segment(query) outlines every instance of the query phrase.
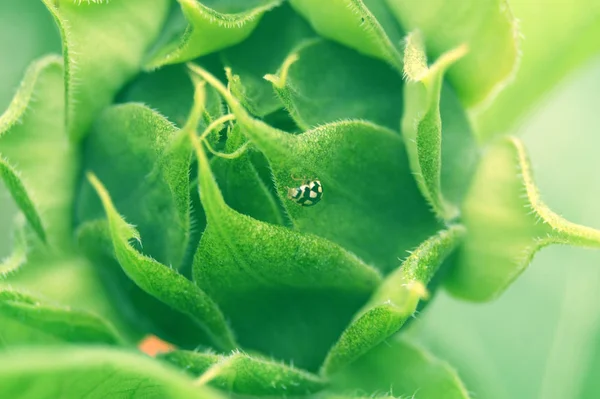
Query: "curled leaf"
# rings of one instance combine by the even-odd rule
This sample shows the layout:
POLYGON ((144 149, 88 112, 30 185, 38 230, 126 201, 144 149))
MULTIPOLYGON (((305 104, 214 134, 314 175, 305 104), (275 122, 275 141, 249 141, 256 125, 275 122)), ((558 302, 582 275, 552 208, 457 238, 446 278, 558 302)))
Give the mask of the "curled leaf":
POLYGON ((407 31, 420 30, 423 34, 426 47, 435 57, 439 57, 446 52, 465 43, 469 46, 469 53, 448 70, 448 77, 462 102, 468 107, 481 106, 492 99, 512 78, 518 65, 519 55, 519 34, 516 20, 511 11, 507 0, 482 1, 478 0, 465 0, 457 3, 443 0, 426 0, 417 2, 412 0, 385 0, 400 24, 407 31))
POLYGON ((320 40, 312 40, 297 48, 281 67, 277 75, 268 75, 264 77, 271 81, 275 90, 299 127, 305 130, 327 123, 347 119, 362 119, 397 130, 399 125, 402 111, 402 81, 397 72, 381 61, 367 58, 352 50, 332 42, 320 40))
MULTIPOLYGON (((189 172, 192 150, 187 137, 161 115, 145 106, 129 103, 108 108, 100 115, 85 143, 85 168, 93 172, 105 182, 115 204, 139 230, 144 239, 144 252, 162 263, 180 267, 190 235, 190 217, 189 172)), ((104 210, 91 186, 85 184, 80 191, 77 213, 80 220, 90 220, 103 216, 104 210)))
POLYGON ((407 36, 404 64, 407 81, 404 90, 405 109, 402 121, 402 132, 404 136, 411 167, 421 191, 440 219, 451 220, 457 217, 459 212, 457 205, 465 191, 477 159, 478 148, 465 117, 461 120, 462 111, 459 106, 453 106, 453 94, 448 86, 444 89, 443 80, 446 70, 466 54, 467 48, 462 46, 443 54, 430 68, 427 64, 427 59, 421 36, 417 31, 407 36), (442 107, 451 112, 442 112, 442 107), (449 190, 449 197, 444 191, 449 190), (450 162, 446 166, 443 161, 450 162))
MULTIPOLYGON (((247 152, 232 159, 216 156, 211 161, 211 167, 222 191, 223 196, 227 204, 232 208, 241 213, 272 224, 283 224, 283 219, 276 199, 262 180, 252 162, 251 154, 247 152)), ((238 124, 229 133, 225 148, 226 153, 233 153, 248 144, 238 124)))
POLYGON ((228 103, 247 137, 265 154, 272 168, 277 190, 294 225, 298 230, 315 234, 335 242, 352 251, 384 272, 394 269, 398 259, 437 230, 437 223, 427 208, 410 172, 404 146, 399 134, 382 127, 363 121, 345 121, 324 125, 299 135, 292 135, 273 128, 249 116, 239 103, 212 75, 198 67, 191 66, 194 72, 199 74, 219 90, 228 103), (323 200, 313 207, 302 207, 287 198, 289 188, 299 186, 299 181, 293 178, 320 179, 323 186, 323 200))
POLYGON ((460 242, 466 230, 461 226, 451 226, 448 230, 444 230, 424 242, 414 251, 410 255, 397 270, 389 274, 372 296, 369 301, 356 315, 335 345, 330 351, 322 367, 322 372, 327 375, 331 375, 351 363, 399 330, 406 321, 415 314, 420 300, 427 299, 428 295, 426 287, 435 274, 442 263, 460 242))
POLYGON ((240 336, 246 346, 271 352, 279 357, 300 356, 294 359, 295 364, 303 364, 308 361, 301 356, 309 356, 312 362, 321 361, 314 356, 321 356, 320 350, 330 344, 329 340, 334 333, 328 330, 347 322, 348 310, 363 300, 379 283, 381 277, 375 269, 365 264, 354 255, 333 243, 322 238, 262 222, 236 212, 227 206, 214 178, 206 154, 194 137, 199 168, 199 182, 200 196, 207 218, 207 226, 194 259, 193 272, 195 282, 213 297, 230 319, 236 331, 243 331, 240 336), (313 348, 306 353, 301 352, 302 346, 289 347, 289 342, 296 342, 287 336, 294 323, 301 321, 308 327, 327 309, 332 312, 334 307, 339 307, 337 316, 328 318, 327 335, 316 329, 303 339, 320 349, 313 348), (281 315, 275 319, 263 309, 268 304, 281 307, 281 315), (316 302, 321 303, 319 311, 313 310, 316 302), (277 341, 269 340, 270 335, 277 337, 277 341), (285 348, 277 347, 284 342, 285 348))
POLYGON ((168 0, 153 0, 152 6, 148 6, 146 0, 136 0, 103 2, 74 2, 70 0, 42 0, 55 19, 62 37, 65 66, 66 118, 69 135, 75 142, 83 138, 99 112, 111 103, 119 88, 139 71, 144 53, 157 35, 168 10, 168 0))
POLYGON ((5 288, 0 288, 0 314, 13 319, 32 328, 37 329, 67 342, 88 343, 117 344, 123 342, 112 326, 98 316, 87 312, 58 306, 43 302, 39 299, 25 293, 5 288))
POLYGON ((473 183, 466 197, 462 211, 462 221, 467 229, 467 236, 457 254, 456 263, 452 269, 447 281, 447 286, 452 294, 471 300, 482 301, 493 299, 506 289, 529 264, 536 251, 550 244, 567 244, 586 247, 600 248, 600 231, 569 222, 551 211, 541 200, 540 195, 534 183, 529 161, 522 142, 515 138, 504 138, 494 143, 487 151, 475 175, 473 183))
POLYGON ((157 68, 164 65, 184 62, 220 50, 238 43, 246 39, 256 27, 262 16, 265 12, 280 4, 282 0, 241 0, 229 1, 223 4, 213 0, 178 0, 181 7, 185 21, 177 13, 173 18, 177 18, 171 29, 177 32, 164 43, 153 55, 147 65, 149 69, 157 68))
POLYGON ((326 385, 325 381, 315 375, 288 365, 278 362, 251 356, 243 353, 236 353, 226 356, 186 351, 173 351, 160 357, 166 361, 198 377, 197 383, 209 383, 213 386, 235 394, 257 396, 302 396, 311 394, 322 390, 326 385))
POLYGON ((141 289, 177 310, 187 315, 206 331, 218 347, 225 349, 232 349, 236 347, 232 333, 218 307, 206 293, 184 277, 172 269, 136 251, 130 244, 131 239, 140 240, 139 233, 130 225, 124 221, 115 208, 106 189, 93 174, 88 174, 88 179, 95 189, 102 201, 109 222, 110 232, 116 258, 125 272, 141 289))
POLYGON ((291 9, 286 2, 279 7, 266 14, 254 32, 248 39, 237 45, 223 51, 222 56, 224 63, 231 70, 229 85, 231 90, 250 112, 261 117, 276 111, 282 107, 281 101, 275 96, 269 83, 263 79, 263 75, 274 72, 289 54, 300 44, 315 37, 315 34, 304 20, 291 9))
POLYGON ((365 54, 384 60, 392 65, 398 70, 402 70, 402 57, 399 47, 402 41, 402 33, 396 22, 390 14, 390 11, 383 0, 330 0, 326 2, 319 0, 289 0, 296 11, 305 17, 319 34, 353 48, 365 54))

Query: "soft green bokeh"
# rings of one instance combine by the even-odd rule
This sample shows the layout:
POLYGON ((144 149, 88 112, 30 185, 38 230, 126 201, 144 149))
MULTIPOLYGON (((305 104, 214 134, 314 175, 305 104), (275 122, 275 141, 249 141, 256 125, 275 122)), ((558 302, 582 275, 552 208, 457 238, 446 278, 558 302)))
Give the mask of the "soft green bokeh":
MULTIPOLYGON (((536 256, 531 266, 499 299, 492 303, 474 304, 456 301, 444 293, 439 295, 411 332, 427 343, 436 355, 446 359, 457 368, 466 385, 481 398, 492 399, 525 398, 553 399, 557 398, 597 398, 600 394, 600 315, 598 308, 600 297, 600 252, 561 246, 554 246, 543 250, 536 256)), ((600 169, 600 158, 597 153, 600 145, 600 121, 597 117, 597 105, 600 101, 600 59, 596 59, 559 88, 521 128, 524 140, 529 150, 539 188, 546 203, 558 213, 575 222, 600 228, 600 182, 597 174, 600 169)))
MULTIPOLYGON (((52 19, 44 5, 38 0, 22 0, 18 1, 6 0, 0 0, 0 54, 0 114, 4 112, 18 87, 26 68, 32 60, 50 52, 61 53, 60 37, 52 19)), ((8 255, 10 250, 11 230, 10 226, 17 209, 5 188, 4 184, 0 184, 0 260, 8 255)))

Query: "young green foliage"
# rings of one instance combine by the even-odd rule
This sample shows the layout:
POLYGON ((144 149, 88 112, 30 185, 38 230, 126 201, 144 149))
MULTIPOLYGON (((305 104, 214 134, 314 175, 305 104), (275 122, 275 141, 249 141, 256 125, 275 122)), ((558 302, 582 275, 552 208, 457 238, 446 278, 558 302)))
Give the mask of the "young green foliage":
POLYGON ((394 66, 398 71, 402 70, 402 59, 400 47, 402 39, 401 30, 390 14, 390 11, 383 0, 330 0, 326 2, 318 0, 290 0, 290 3, 298 13, 305 17, 319 34, 327 38, 334 40, 359 51, 364 54, 384 60, 394 66))
POLYGON ((519 34, 516 21, 506 0, 466 0, 459 2, 450 2, 443 0, 425 0, 416 2, 411 0, 385 0, 402 27, 407 31, 420 30, 424 36, 426 48, 436 57, 462 44, 467 44, 470 52, 448 70, 448 77, 463 104, 468 107, 481 106, 486 100, 490 101, 512 78, 518 65, 519 53, 519 34))
POLYGON ((249 116, 236 99, 211 75, 199 67, 191 66, 194 72, 199 74, 218 89, 228 103, 247 137, 267 156, 274 175, 278 192, 296 229, 322 236, 347 248, 385 272, 395 268, 397 259, 437 230, 437 224, 424 203, 410 172, 404 146, 398 133, 364 121, 345 121, 324 125, 296 136, 277 130, 249 116), (295 187, 300 183, 294 180, 294 175, 309 179, 318 178, 323 185, 324 199, 315 207, 301 207, 286 198, 289 187, 295 187))
POLYGON ((317 36, 304 20, 288 6, 285 2, 283 5, 266 14, 257 28, 249 38, 241 43, 222 52, 222 58, 225 65, 231 69, 231 77, 229 81, 229 88, 251 113, 261 117, 276 111, 282 107, 281 101, 274 94, 270 84, 262 78, 266 74, 277 70, 286 57, 300 44, 317 36))
POLYGON ((191 380, 177 372, 141 355, 106 348, 60 347, 37 350, 25 349, 4 352, 0 356, 0 397, 16 399, 45 399, 61 397, 97 399, 126 397, 132 399, 164 398, 177 399, 220 399, 221 395, 205 387, 194 386, 191 380))
MULTIPOLYGON (((380 282, 380 275, 375 269, 365 264, 355 256, 333 243, 319 237, 301 233, 278 226, 265 223, 234 211, 225 202, 212 173, 205 153, 197 139, 192 135, 198 160, 200 197, 207 217, 207 225, 194 259, 193 272, 195 282, 214 298, 231 320, 233 328, 245 330, 251 326, 245 323, 251 322, 252 329, 260 331, 264 334, 277 334, 276 330, 262 330, 261 318, 274 318, 272 314, 264 313, 262 308, 257 307, 257 303, 282 303, 299 294, 310 293, 330 296, 331 303, 337 297, 346 298, 349 303, 355 303, 369 294, 380 282), (259 319, 248 319, 250 313, 259 319)), ((240 334, 249 347, 262 346, 267 343, 264 335, 240 334)), ((287 311, 290 318, 305 304, 299 303, 287 311)), ((312 315, 306 314, 304 322, 310 325, 312 315)), ((277 349, 273 342, 269 342, 272 353, 277 353, 277 349)), ((293 356, 303 355, 295 350, 293 356)))
POLYGON ((356 314, 352 322, 343 333, 335 345, 330 351, 322 367, 322 374, 331 375, 348 365, 399 330, 406 321, 416 313, 417 306, 422 299, 427 299, 428 294, 426 287, 435 274, 442 263, 452 252, 460 242, 465 232, 463 226, 452 226, 447 230, 443 230, 420 245, 394 272, 390 273, 374 293, 367 304, 356 314))
POLYGON ((130 225, 124 221, 115 208, 105 188, 93 174, 88 174, 88 179, 101 199, 108 219, 112 241, 116 258, 127 275, 143 290, 175 309, 187 315, 206 331, 217 347, 225 349, 232 349, 236 347, 233 336, 218 307, 205 292, 174 270, 148 257, 141 254, 132 247, 129 241, 133 239, 140 241, 139 233, 130 225))
POLYGON ((298 126, 304 130, 327 123, 334 122, 344 119, 363 119, 392 129, 397 130, 402 112, 402 82, 398 73, 389 66, 378 60, 367 58, 354 51, 332 42, 320 40, 312 40, 299 47, 282 65, 277 76, 269 75, 264 77, 272 82, 274 89, 298 126))
POLYGON ((134 0, 105 2, 74 2, 70 0, 42 0, 55 19, 61 34, 63 43, 63 55, 65 62, 66 118, 69 135, 75 142, 83 138, 99 112, 112 102, 113 98, 122 85, 130 79, 139 71, 144 53, 157 36, 168 11, 168 0, 153 0, 150 7, 145 0, 134 0))
MULTIPOLYGON (((442 126, 441 106, 444 75, 447 69, 466 54, 468 48, 461 46, 444 54, 429 68, 427 64, 427 59, 421 36, 417 31, 407 36, 406 43, 404 65, 404 74, 407 80, 404 90, 404 99, 405 107, 402 119, 402 129, 412 170, 422 193, 440 219, 451 220, 460 214, 457 206, 463 195, 475 165, 478 149, 467 122, 456 117, 446 117, 442 126), (446 197, 445 188, 450 191, 451 198, 446 197), (447 167, 442 160, 451 162, 447 167)), ((443 104, 447 108, 451 108, 451 93, 447 87, 443 104)), ((452 110, 453 115, 461 115, 460 106, 452 110)))
MULTIPOLYGON (((107 187, 115 204, 139 230, 144 240, 144 252, 164 264, 180 267, 190 235, 190 217, 189 172, 192 150, 187 137, 161 115, 141 104, 124 104, 108 108, 98 118, 84 146, 85 169, 92 171, 103 181, 107 181, 107 187), (114 160, 107 164, 106 159, 114 160)), ((80 220, 89 220, 103 216, 104 211, 93 190, 89 185, 84 185, 80 192, 77 211, 80 220)))
MULTIPOLYGON (((142 73, 118 95, 117 101, 122 103, 135 102, 141 103, 158 112, 176 126, 181 129, 186 123, 193 104, 194 92, 193 86, 190 82, 189 74, 185 65, 178 64, 166 66, 154 71, 142 73)), ((223 108, 221 98, 215 90, 208 87, 205 94, 205 104, 200 123, 200 127, 205 127, 213 121, 223 115, 223 108)), ((202 59, 203 65, 212 65, 208 60, 202 59)), ((214 67, 222 68, 220 64, 214 67)))
POLYGON ((56 337, 65 342, 80 343, 113 344, 118 344, 122 341, 112 326, 98 316, 87 312, 46 303, 41 300, 26 293, 0 287, 0 315, 11 318, 25 325, 56 337))
MULTIPOLYGON (((272 224, 283 225, 283 219, 276 199, 262 180, 252 162, 250 152, 245 152, 232 159, 215 156, 211 161, 211 167, 218 182, 226 203, 232 208, 241 213, 272 224)), ((226 153, 233 153, 247 145, 247 140, 241 130, 240 126, 236 124, 229 133, 225 147, 226 153)))
POLYGON ((155 51, 147 65, 149 69, 157 68, 165 65, 184 62, 229 47, 246 39, 256 27, 262 16, 265 12, 280 4, 282 0, 239 0, 229 1, 224 4, 214 0, 178 0, 185 18, 185 22, 176 14, 173 30, 178 32, 173 37, 167 38, 162 46, 155 51))
POLYGON ((517 138, 505 138, 497 141, 488 149, 475 175, 473 183, 462 207, 462 222, 467 229, 467 235, 457 255, 456 262, 446 282, 448 288, 454 295, 471 300, 483 301, 495 298, 525 270, 537 250, 554 243, 600 248, 600 231, 568 222, 553 212, 541 201, 539 193, 534 183, 529 162, 523 144, 517 138))
POLYGON ((385 342, 333 377, 333 390, 341 393, 357 391, 389 393, 392 397, 412 397, 420 399, 467 399, 471 397, 454 369, 445 362, 437 358, 423 348, 412 343, 404 338, 397 337, 385 342))
POLYGON ((161 358, 195 376, 199 377, 196 381, 200 384, 208 384, 234 394, 241 395, 280 397, 285 396, 305 396, 322 390, 326 385, 325 381, 313 374, 282 363, 237 352, 227 356, 187 351, 174 351, 161 356, 161 358))

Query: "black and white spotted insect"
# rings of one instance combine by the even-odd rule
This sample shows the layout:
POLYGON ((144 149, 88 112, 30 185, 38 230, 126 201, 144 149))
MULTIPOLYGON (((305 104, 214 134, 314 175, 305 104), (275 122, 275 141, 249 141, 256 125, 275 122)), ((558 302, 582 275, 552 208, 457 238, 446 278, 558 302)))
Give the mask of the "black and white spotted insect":
POLYGON ((288 189, 288 198, 293 201, 302 206, 313 206, 317 204, 322 198, 323 194, 323 188, 321 182, 317 179, 313 180, 303 180, 302 184, 298 187, 288 189))

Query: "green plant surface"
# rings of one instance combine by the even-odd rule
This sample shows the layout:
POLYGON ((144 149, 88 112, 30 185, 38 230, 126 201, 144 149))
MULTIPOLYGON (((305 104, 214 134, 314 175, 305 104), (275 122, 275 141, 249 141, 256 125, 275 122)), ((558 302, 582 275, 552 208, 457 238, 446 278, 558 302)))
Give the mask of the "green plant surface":
POLYGON ((304 396, 321 390, 326 387, 326 382, 317 376, 285 364, 265 359, 255 357, 242 353, 234 353, 228 356, 221 356, 213 354, 187 351, 174 351, 162 356, 160 358, 199 378, 198 381, 204 384, 209 383, 228 392, 241 395, 264 396, 304 396))
POLYGON ((425 241, 400 265, 398 269, 389 274, 367 302, 354 317, 351 323, 328 353, 322 367, 322 372, 327 375, 332 374, 348 365, 398 331, 407 320, 415 315, 419 301, 428 299, 429 294, 426 287, 448 255, 456 248, 465 232, 463 226, 452 226, 425 241))
POLYGON ((81 139, 92 124, 97 113, 104 107, 110 104, 120 87, 132 77, 140 69, 144 53, 156 37, 168 10, 168 0, 153 0, 153 7, 144 7, 145 0, 121 2, 109 7, 99 1, 75 3, 69 0, 42 0, 55 19, 63 40, 63 55, 65 62, 66 121, 70 139, 77 141, 81 139))
POLYGON ((405 107, 401 128, 407 147, 410 165, 422 193, 440 219, 451 220, 459 216, 458 205, 462 200, 476 164, 479 151, 466 117, 461 114, 452 90, 448 87, 443 87, 443 78, 446 70, 466 54, 467 48, 462 46, 444 53, 430 68, 427 64, 427 58, 420 33, 416 32, 409 35, 406 40, 404 64, 404 74, 407 79, 405 87, 405 107))
POLYGON ((11 318, 21 323, 49 334, 68 342, 111 344, 116 344, 122 341, 113 328, 100 318, 92 314, 72 309, 58 307, 54 305, 44 303, 44 301, 25 293, 9 289, 0 289, 0 315, 11 318))
POLYGON ((458 376, 455 370, 445 362, 438 359, 418 345, 402 338, 396 337, 387 342, 382 343, 368 354, 333 378, 333 390, 343 392, 357 390, 361 392, 387 392, 394 397, 413 397, 421 399, 445 398, 450 399, 469 399, 470 395, 458 376))
POLYGON ((386 61, 401 71, 402 59, 400 49, 403 33, 390 14, 384 0, 335 0, 329 1, 325 4, 317 0, 290 0, 290 3, 298 13, 304 16, 318 33, 325 37, 339 42, 363 53, 386 61))
POLYGON ((232 91, 252 114, 262 117, 283 108, 281 102, 274 94, 269 82, 264 79, 265 75, 276 71, 288 55, 305 42, 317 37, 306 21, 293 11, 285 2, 283 5, 266 14, 263 20, 249 38, 241 43, 222 52, 222 58, 225 65, 231 69, 231 78, 229 84, 232 91), (275 35, 279 36, 277 41, 271 40, 275 35))
POLYGON ((51 237, 49 244, 55 247, 68 246, 70 239, 69 235, 71 227, 71 207, 75 190, 78 156, 69 146, 63 119, 64 105, 62 75, 63 71, 60 58, 55 56, 48 56, 37 61, 30 66, 23 81, 8 108, 0 117, 0 153, 3 158, 1 175, 18 207, 23 211, 27 219, 40 238, 51 237), (52 149, 50 154, 44 157, 44 165, 37 162, 39 154, 52 149), (35 104, 31 104, 33 96, 38 100, 35 104))
POLYGON ((289 55, 276 75, 270 74, 264 77, 272 82, 273 88, 298 126, 304 131, 326 123, 347 119, 364 119, 397 131, 402 109, 402 81, 397 72, 384 63, 374 59, 366 59, 357 52, 332 42, 315 39, 309 42, 305 42, 289 55))
POLYGON ((467 108, 482 107, 501 91, 512 78, 518 65, 520 50, 520 35, 516 19, 507 0, 471 0, 459 2, 450 2, 442 0, 428 0, 417 2, 406 0, 385 0, 405 31, 420 30, 424 37, 426 48, 436 57, 460 45, 468 45, 469 52, 452 67, 448 70, 448 77, 462 102, 467 108))
MULTIPOLYGON (((185 135, 178 136, 178 129, 160 114, 140 104, 124 104, 107 108, 99 117, 85 142, 84 151, 84 169, 95 173, 102 181, 115 182, 107 186, 116 207, 128 215, 128 221, 136 226, 144 241, 143 251, 160 262, 178 267, 182 261, 190 233, 190 190, 187 175, 190 165, 192 149, 185 135), (126 186, 119 184, 122 179, 132 182, 126 186), (105 163, 109 158, 115 158, 117 162, 105 163), (135 147, 135 151, 127 150, 135 147)), ((80 220, 91 220, 104 216, 104 211, 92 187, 86 184, 80 192, 78 200, 78 215, 80 220)))
POLYGON ((12 234, 12 240, 8 242, 12 245, 12 253, 5 257, 0 262, 0 278, 5 277, 19 269, 22 265, 26 263, 29 249, 29 245, 26 231, 23 220, 19 221, 15 221, 12 234))
POLYGON ((349 249, 384 272, 395 268, 397 258, 416 246, 437 229, 438 225, 423 203, 408 166, 401 138, 396 132, 365 121, 351 121, 333 122, 294 136, 273 128, 258 120, 252 118, 231 95, 211 74, 193 65, 192 70, 200 75, 219 90, 235 114, 246 135, 268 158, 274 175, 277 190, 295 227, 301 231, 312 233, 329 239, 349 249), (300 178, 320 178, 329 200, 317 209, 300 207, 286 200, 288 189, 299 184, 294 175, 300 178), (370 190, 374 186, 386 186, 387 190, 370 190), (397 207, 400 198, 405 207, 397 207), (359 225, 353 220, 362 220, 359 225))
POLYGON ((489 148, 477 171, 470 191, 467 196, 463 205, 463 221, 471 236, 467 238, 457 254, 456 263, 447 282, 448 289, 455 294, 474 300, 487 300, 498 296, 529 264, 535 252, 549 244, 567 244, 595 248, 600 247, 600 231, 569 222, 553 212, 542 202, 537 188, 534 184, 529 162, 521 141, 515 138, 501 139, 489 148), (511 193, 508 197, 504 193, 511 193), (501 189, 503 194, 499 195, 501 189))
MULTIPOLYGON (((284 219, 277 200, 260 176, 252 161, 252 154, 247 152, 234 159, 215 157, 211 160, 211 167, 226 203, 233 209, 241 213, 262 221, 274 224, 283 225, 284 219)), ((240 126, 236 124, 229 133, 224 150, 228 153, 232 154, 247 144, 247 140, 243 134, 240 126)))
POLYGON ((247 38, 256 27, 262 16, 265 12, 280 4, 282 0, 254 0, 250 1, 238 0, 221 3, 217 1, 178 0, 184 19, 177 11, 173 11, 170 17, 169 36, 162 38, 160 47, 156 49, 145 67, 149 69, 157 68, 164 65, 184 62, 225 48, 238 43, 247 38))
POLYGON ((557 248, 545 248, 536 264, 547 263, 551 269, 534 281, 527 269, 537 251, 553 244, 599 249, 595 167, 586 160, 595 157, 594 97, 576 94, 552 110, 546 138, 555 158, 544 153, 544 145, 512 136, 520 119, 556 81, 598 49, 586 35, 597 31, 597 9, 589 5, 587 14, 564 5, 564 15, 521 4, 521 0, 462 1, 348 0, 192 0, 116 1, 25 0, 12 8, 1 1, 1 33, 24 48, 0 41, 1 64, 0 103, 13 94, 0 121, 0 397, 54 398, 117 397, 308 397, 317 399, 418 398, 596 397, 598 275, 595 252, 572 261, 557 248), (536 49, 544 37, 557 39, 558 48, 537 50, 522 44, 520 32, 531 32, 536 49), (13 69, 18 67, 23 78, 18 86, 13 69), (60 36, 63 56, 46 53, 57 50, 60 36), (559 60, 542 72, 541 62, 559 60), (460 301, 496 302, 483 306, 460 301), (571 27, 582 21, 581 33, 571 27))
MULTIPOLYGON (((457 302, 443 291, 407 333, 456 367, 469 390, 489 399, 528 398, 595 398, 600 392, 598 381, 600 345, 600 322, 597 305, 600 298, 598 289, 600 256, 599 252, 560 245, 544 248, 535 257, 530 266, 502 296, 486 305, 457 302)), ((523 126, 523 140, 528 147, 532 161, 536 168, 536 179, 545 201, 563 215, 577 222, 600 228, 600 216, 597 199, 600 194, 600 187, 594 183, 600 160, 596 155, 600 125, 594 114, 600 91, 600 59, 596 59, 575 75, 559 90, 555 92, 523 126), (571 134, 558 134, 567 131, 571 134)))
POLYGON ((52 16, 48 14, 46 7, 39 1, 27 0, 18 2, 0 1, 0 37, 18 37, 20 40, 2 40, 0 47, 0 54, 8 54, 12 56, 4 58, 0 65, 0 74, 2 78, 0 82, 0 109, 5 110, 8 106, 23 76, 23 72, 32 60, 49 53, 60 53, 61 45, 60 37, 55 28, 52 16))
POLYGON ((151 258, 141 254, 131 246, 130 240, 141 240, 138 232, 130 225, 126 223, 116 210, 105 188, 95 175, 88 173, 88 179, 100 197, 109 221, 110 233, 116 258, 127 275, 143 290, 175 309, 189 316, 204 329, 219 348, 231 349, 236 347, 233 336, 222 314, 216 304, 203 291, 177 272, 151 258))
POLYGON ((212 174, 208 160, 200 143, 196 142, 200 196, 207 218, 207 225, 194 258, 193 273, 194 281, 214 298, 224 311, 237 331, 244 331, 242 344, 258 350, 269 347, 271 352, 283 358, 294 358, 297 365, 315 368, 316 356, 323 356, 315 347, 307 353, 303 353, 303 346, 297 342, 297 348, 287 346, 295 340, 285 335, 297 336, 292 324, 299 322, 315 326, 309 337, 303 337, 307 344, 317 347, 327 348, 329 337, 338 325, 343 323, 350 306, 359 303, 375 288, 381 279, 379 272, 336 244, 316 236, 303 234, 278 226, 268 224, 238 213, 227 206, 212 174), (315 327, 323 323, 321 311, 314 313, 312 308, 322 298, 321 308, 338 308, 340 321, 332 320, 322 326, 327 334, 315 327), (273 313, 262 310, 266 303, 281 303, 283 314, 275 319, 273 313), (306 299, 312 295, 315 299, 302 304, 294 304, 299 299, 306 299), (277 272, 273 271, 272 266, 277 264, 277 272), (340 306, 346 301, 349 306, 340 306), (284 308, 293 304, 291 309, 284 308))
POLYGON ((524 38, 521 42, 521 61, 513 82, 507 86, 490 106, 474 113, 473 119, 482 138, 490 138, 515 131, 526 132, 519 124, 535 109, 553 87, 600 51, 600 43, 596 39, 600 34, 600 4, 593 0, 561 0, 553 3, 552 7, 546 8, 543 4, 526 0, 510 0, 514 13, 521 22, 520 30, 524 38), (543 13, 543 18, 538 17, 543 13))
POLYGON ((169 368, 164 367, 148 358, 141 355, 104 348, 90 348, 65 347, 33 351, 25 349, 18 351, 0 354, 0 375, 3 382, 0 386, 0 396, 18 399, 27 399, 31 398, 50 399, 62 396, 76 398, 85 397, 89 398, 126 397, 134 399, 159 398, 220 398, 219 394, 209 389, 193 385, 192 381, 169 368))

